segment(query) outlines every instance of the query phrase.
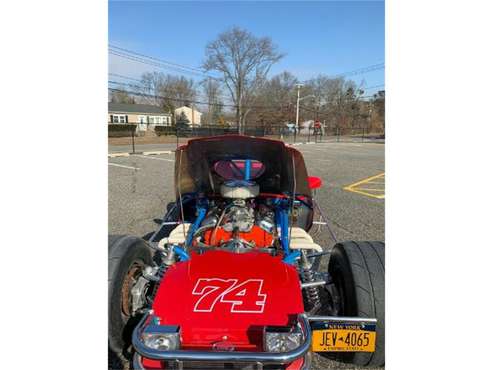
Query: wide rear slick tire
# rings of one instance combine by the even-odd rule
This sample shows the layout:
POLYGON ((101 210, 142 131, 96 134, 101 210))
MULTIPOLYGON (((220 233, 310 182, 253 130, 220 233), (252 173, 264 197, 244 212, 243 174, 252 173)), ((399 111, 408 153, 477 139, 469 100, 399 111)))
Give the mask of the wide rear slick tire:
POLYGON ((144 240, 137 237, 129 236, 109 235, 108 264, 108 299, 109 321, 108 336, 110 348, 117 354, 122 355, 130 343, 131 331, 129 328, 137 320, 131 314, 130 290, 135 282, 142 273, 144 267, 152 265, 152 256, 151 249, 144 240))
POLYGON ((341 353, 337 356, 339 360, 361 366, 383 366, 385 362, 385 258, 384 242, 358 242, 350 241, 336 244, 331 254, 328 269, 331 276, 340 295, 341 305, 340 315, 374 318, 378 319, 376 327, 376 348, 374 353, 364 352, 341 353))

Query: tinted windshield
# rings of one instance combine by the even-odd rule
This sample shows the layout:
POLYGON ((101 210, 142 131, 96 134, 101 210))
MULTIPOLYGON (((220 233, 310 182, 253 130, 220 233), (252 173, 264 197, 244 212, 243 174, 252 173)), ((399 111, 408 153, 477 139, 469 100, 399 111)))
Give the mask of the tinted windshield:
POLYGON ((220 160, 214 164, 214 171, 223 178, 227 180, 251 180, 257 178, 263 174, 265 170, 265 167, 262 162, 255 160, 234 159, 232 160, 220 160))

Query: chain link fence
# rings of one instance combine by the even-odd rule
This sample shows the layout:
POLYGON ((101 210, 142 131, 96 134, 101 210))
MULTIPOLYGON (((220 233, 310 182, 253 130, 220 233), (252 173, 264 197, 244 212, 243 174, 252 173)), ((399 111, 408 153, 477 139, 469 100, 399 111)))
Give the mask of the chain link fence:
MULTIPOLYGON (((185 143, 190 139, 204 137, 232 134, 238 134, 237 127, 213 125, 180 126, 170 126, 136 123, 128 123, 124 124, 108 123, 108 141, 110 152, 136 152, 148 150, 171 149, 185 143)), ((332 142, 385 142, 384 131, 371 131, 364 127, 309 127, 298 129, 284 125, 246 125, 243 135, 281 140, 289 144, 303 143, 332 142)))

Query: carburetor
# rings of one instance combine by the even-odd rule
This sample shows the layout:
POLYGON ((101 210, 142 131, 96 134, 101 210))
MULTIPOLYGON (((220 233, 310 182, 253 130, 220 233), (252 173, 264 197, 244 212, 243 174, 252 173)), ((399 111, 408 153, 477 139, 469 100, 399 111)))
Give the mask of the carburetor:
POLYGON ((225 231, 230 232, 234 230, 241 232, 250 232, 253 226, 255 221, 255 217, 253 208, 246 204, 245 200, 241 199, 235 199, 233 203, 225 213, 224 220, 222 226, 225 231))

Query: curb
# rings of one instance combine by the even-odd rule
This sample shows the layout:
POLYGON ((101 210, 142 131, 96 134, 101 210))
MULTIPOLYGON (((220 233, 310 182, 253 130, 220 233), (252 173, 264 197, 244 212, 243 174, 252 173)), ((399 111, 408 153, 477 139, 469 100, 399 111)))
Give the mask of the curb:
POLYGON ((168 150, 166 151, 152 151, 142 152, 143 155, 155 155, 166 154, 170 154, 174 152, 169 150, 168 150))
POLYGON ((149 151, 145 152, 139 151, 141 152, 136 152, 132 153, 128 152, 112 153, 108 153, 108 158, 125 157, 127 157, 133 155, 150 155, 171 154, 174 152, 172 151, 149 151))
POLYGON ((109 159, 110 158, 123 157, 127 157, 131 154, 129 153, 112 153, 108 154, 109 159))

